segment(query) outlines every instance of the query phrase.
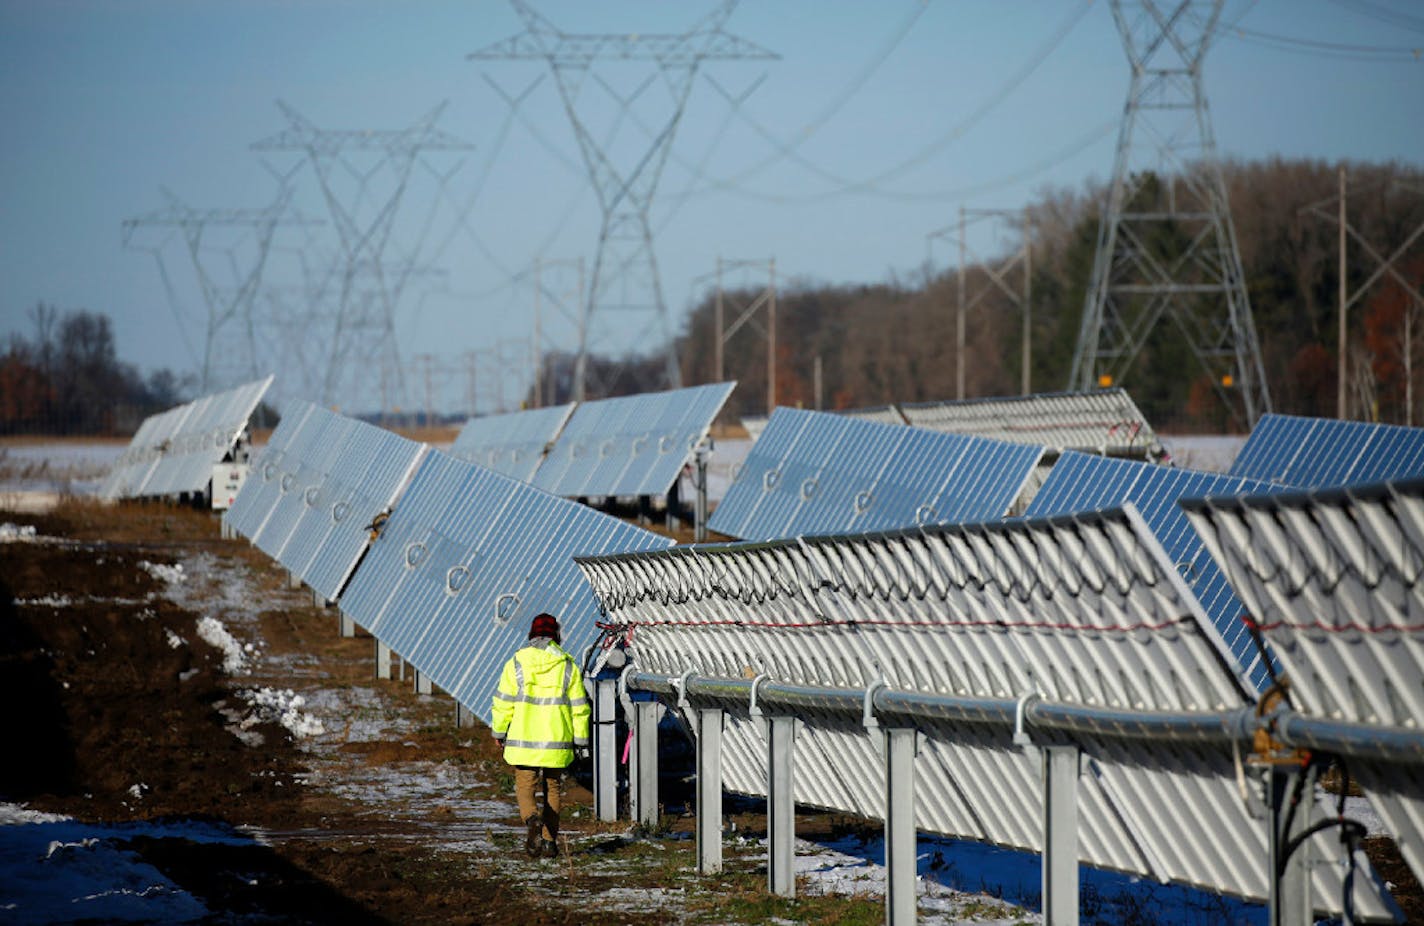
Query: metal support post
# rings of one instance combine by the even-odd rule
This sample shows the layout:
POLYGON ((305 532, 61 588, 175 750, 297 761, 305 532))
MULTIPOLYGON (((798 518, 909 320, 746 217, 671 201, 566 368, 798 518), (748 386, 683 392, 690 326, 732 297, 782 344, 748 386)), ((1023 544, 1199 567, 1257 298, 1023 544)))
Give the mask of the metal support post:
POLYGON ((354 638, 356 634, 356 626, 353 618, 344 611, 338 611, 339 634, 342 638, 354 638))
POLYGON ((773 716, 768 718, 768 790, 767 809, 768 841, 768 886, 771 893, 788 897, 795 896, 794 850, 795 834, 794 762, 796 718, 788 716, 773 716))
POLYGON ((914 762, 917 752, 918 732, 911 728, 886 728, 885 733, 885 828, 887 887, 886 921, 889 926, 902 926, 915 923, 917 914, 917 835, 915 813, 915 779, 914 762))
POLYGON ((594 722, 595 734, 593 738, 594 764, 594 788, 595 814, 600 821, 613 822, 617 820, 617 794, 618 754, 616 710, 617 706, 617 678, 600 678, 595 681, 594 710, 594 722))
POLYGON ((472 728, 476 726, 476 716, 473 712, 458 701, 455 701, 455 726, 458 728, 472 728))
POLYGON ((1312 767, 1276 766, 1266 772, 1270 798, 1269 822, 1271 827, 1269 854, 1271 878, 1269 908, 1270 926, 1305 926, 1313 922, 1310 877, 1310 846, 1308 841, 1286 859, 1284 855, 1287 842, 1314 822, 1316 773, 1312 767))
POLYGON ((697 793, 696 828, 698 871, 703 874, 719 873, 722 869, 722 746, 725 712, 720 709, 698 709, 696 756, 697 793))
POLYGON ((375 674, 378 679, 392 679, 392 654, 389 645, 378 639, 375 642, 375 661, 376 667, 375 674))
POLYGON ((699 443, 694 453, 694 542, 701 543, 707 541, 708 500, 707 491, 707 481, 708 459, 711 450, 710 441, 699 443))
POLYGON ((428 676, 416 668, 413 672, 413 689, 415 693, 429 695, 433 692, 432 684, 428 676))
POLYGON ((292 571, 288 569, 287 576, 287 587, 294 590, 302 588, 302 580, 292 571))
POLYGON ((655 827, 659 818, 658 799, 658 726, 665 709, 661 703, 656 701, 639 701, 634 703, 632 763, 630 767, 632 810, 633 821, 648 827, 655 827))
POLYGON ((1077 830, 1078 814, 1077 790, 1079 773, 1079 749, 1075 746, 1041 746, 1042 767, 1043 822, 1044 826, 1042 868, 1043 919, 1045 926, 1077 926, 1079 905, 1078 838, 1077 830))

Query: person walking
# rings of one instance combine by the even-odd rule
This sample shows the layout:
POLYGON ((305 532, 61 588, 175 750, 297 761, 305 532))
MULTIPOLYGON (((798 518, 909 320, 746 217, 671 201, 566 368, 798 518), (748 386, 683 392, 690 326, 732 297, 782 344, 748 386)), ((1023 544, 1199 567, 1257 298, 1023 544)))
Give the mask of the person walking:
POLYGON ((563 772, 578 754, 587 754, 590 731, 590 704, 576 660, 561 648, 561 628, 555 616, 543 612, 532 619, 528 641, 505 663, 492 704, 492 729, 495 740, 502 744, 504 760, 515 769, 515 789, 521 818, 527 828, 525 847, 530 858, 557 856, 557 838, 563 793, 563 772))

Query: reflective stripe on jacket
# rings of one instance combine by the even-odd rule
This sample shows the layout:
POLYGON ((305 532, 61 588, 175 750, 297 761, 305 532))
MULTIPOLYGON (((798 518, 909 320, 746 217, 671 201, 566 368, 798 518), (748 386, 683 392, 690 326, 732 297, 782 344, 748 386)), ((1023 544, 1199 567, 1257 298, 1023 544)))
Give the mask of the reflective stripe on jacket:
POLYGON ((573 762, 574 748, 589 745, 590 705, 579 668, 572 657, 551 641, 534 641, 517 651, 505 665, 492 703, 492 727, 495 737, 504 742, 504 760, 511 765, 563 768, 573 762))

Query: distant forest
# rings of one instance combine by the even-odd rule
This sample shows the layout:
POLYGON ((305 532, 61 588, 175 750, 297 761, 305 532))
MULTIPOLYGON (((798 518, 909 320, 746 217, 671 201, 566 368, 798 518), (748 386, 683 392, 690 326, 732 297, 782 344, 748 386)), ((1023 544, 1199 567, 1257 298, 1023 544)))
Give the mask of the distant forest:
MULTIPOLYGON (((955 336, 958 270, 935 273, 927 268, 879 283, 847 285, 795 279, 777 289, 777 404, 816 407, 815 366, 820 359, 822 408, 841 409, 956 397, 955 336)), ((1274 410, 1291 414, 1335 416, 1337 384, 1338 228, 1305 209, 1338 194, 1336 165, 1312 161, 1271 160, 1222 166, 1274 410)), ((1416 292, 1424 283, 1424 169, 1411 166, 1350 164, 1348 222, 1360 235, 1347 248, 1347 285, 1352 295, 1369 283, 1350 313, 1347 367, 1351 418, 1418 424, 1424 416, 1424 382, 1416 363, 1424 336, 1424 311, 1390 275, 1376 275, 1381 259, 1402 248, 1396 268, 1416 292)), ((193 397, 194 380, 164 369, 145 377, 116 357, 108 316, 84 310, 63 313, 42 303, 30 313, 32 334, 12 336, 0 361, 0 434, 39 432, 66 434, 130 432, 147 415, 193 397)), ((1038 393, 1066 389, 1096 248, 1102 185, 1090 185, 1078 191, 1047 191, 1028 207, 1031 229, 1032 349, 1031 388, 1038 393)), ((1220 432, 1239 428, 1204 371, 1168 324, 1160 324, 1123 384, 1158 429, 1181 432, 1220 432)), ((987 284, 1006 254, 965 268, 965 291, 980 300, 967 315, 966 397, 1018 394, 1020 386, 1021 316, 1014 301, 987 284)), ((725 376, 740 381, 725 413, 728 420, 764 413, 767 390, 766 342, 760 330, 748 324, 725 347, 725 376)), ((676 345, 684 385, 711 382, 715 375, 715 292, 708 292, 686 317, 676 345)), ((590 358, 591 382, 616 383, 609 395, 665 388, 661 351, 638 359, 590 358)), ((573 393, 574 356, 550 353, 544 358, 547 401, 566 402, 573 393)), ((728 322, 762 291, 724 291, 728 322)), ((1005 282, 1021 285, 1016 267, 1005 282)))
POLYGON ((164 369, 143 378, 134 366, 118 360, 110 319, 104 314, 81 310, 63 312, 42 302, 29 313, 33 335, 13 334, 0 358, 0 434, 35 433, 67 435, 130 433, 146 416, 187 400, 195 381, 164 369))
MULTIPOLYGON (((1337 166, 1321 162, 1274 160, 1222 166, 1274 409, 1279 412, 1332 417, 1336 414, 1338 227, 1302 210, 1338 195, 1337 166)), ((815 407, 814 365, 820 357, 823 408, 841 409, 956 397, 955 340, 956 270, 872 284, 840 285, 797 280, 777 292, 777 404, 815 407)), ((1044 193, 1031 205, 1032 391, 1062 391, 1067 385, 1095 253, 1104 187, 1044 193)), ((1400 423, 1421 421, 1421 371, 1414 365, 1424 338, 1424 310, 1386 275, 1372 284, 1350 314, 1348 370, 1350 417, 1400 423)), ((1181 432, 1219 432, 1239 427, 1217 396, 1211 381, 1169 324, 1160 324, 1124 385, 1156 427, 1181 432)), ((966 397, 1008 395, 1020 392, 1021 316, 1015 303, 991 286, 984 264, 966 267, 966 292, 987 294, 967 316, 966 397)), ((1351 165, 1349 171, 1348 223, 1383 257, 1411 238, 1424 222, 1424 171, 1403 165, 1351 165)), ((767 369, 764 336, 747 326, 725 348, 725 375, 740 382, 729 404, 728 417, 765 413, 767 369)), ((689 314, 677 345, 685 385, 712 381, 715 374, 715 294, 709 293, 689 314)), ((1349 292, 1354 295, 1380 264, 1353 239, 1347 247, 1349 292)), ((1415 241, 1396 265, 1416 290, 1424 283, 1424 241, 1415 241)), ((661 379, 657 360, 634 365, 618 392, 636 392, 661 379)), ((724 293, 724 306, 747 306, 760 292, 724 293)), ((560 362, 552 381, 566 384, 569 362, 560 362)), ((1017 266, 1005 282, 1020 286, 1017 266)), ((987 258, 997 268, 1003 254, 987 258)))

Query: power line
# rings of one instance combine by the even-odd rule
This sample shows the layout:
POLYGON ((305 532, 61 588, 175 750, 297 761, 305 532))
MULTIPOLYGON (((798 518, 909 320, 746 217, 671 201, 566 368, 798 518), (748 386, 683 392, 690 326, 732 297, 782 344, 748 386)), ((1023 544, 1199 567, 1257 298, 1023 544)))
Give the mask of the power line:
POLYGON ((1424 19, 1401 11, 1392 9, 1383 4, 1366 0, 1329 0, 1334 4, 1348 10, 1352 10, 1365 16, 1404 29, 1424 33, 1424 19))

